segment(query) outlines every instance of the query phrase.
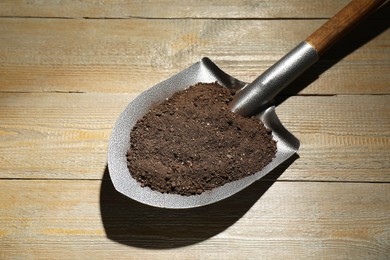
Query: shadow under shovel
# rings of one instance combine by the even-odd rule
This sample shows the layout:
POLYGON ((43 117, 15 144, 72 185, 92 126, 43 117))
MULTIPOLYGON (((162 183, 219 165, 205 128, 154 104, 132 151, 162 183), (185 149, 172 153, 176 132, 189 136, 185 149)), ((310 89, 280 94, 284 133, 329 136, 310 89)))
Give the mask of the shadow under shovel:
POLYGON ((125 245, 143 248, 158 249, 165 249, 181 247, 201 242, 220 233, 232 225, 238 220, 261 198, 277 179, 298 157, 298 155, 294 155, 270 173, 274 179, 263 180, 257 181, 245 189, 230 197, 216 203, 201 207, 186 209, 166 209, 148 206, 135 201, 127 197, 116 191, 110 179, 108 168, 106 167, 101 185, 100 198, 100 204, 101 216, 103 224, 107 237, 114 241, 125 245))

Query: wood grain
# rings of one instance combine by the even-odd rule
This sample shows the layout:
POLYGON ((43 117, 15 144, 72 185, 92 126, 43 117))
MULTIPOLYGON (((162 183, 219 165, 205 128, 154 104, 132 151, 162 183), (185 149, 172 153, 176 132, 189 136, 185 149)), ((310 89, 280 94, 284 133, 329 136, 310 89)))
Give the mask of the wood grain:
MULTIPOLYGON (((321 25, 324 21, 312 20, 145 20, 140 19, 122 20, 35 19, 3 18, 0 22, 0 92, 83 92, 138 93, 175 74, 207 55, 229 74, 248 82, 252 81, 288 51, 321 25)), ((390 42, 390 31, 385 31, 390 22, 373 20, 362 24, 355 33, 346 37, 344 41, 331 50, 311 69, 293 85, 285 89, 285 94, 292 95, 297 93, 310 94, 389 94, 390 64, 388 49, 390 42)))
MULTIPOLYGON (((0 178, 66 178, 99 179, 106 166, 107 145, 111 130, 119 114, 135 95, 131 94, 77 93, 70 94, 56 93, 8 93, 2 93, 0 97, 0 178)), ((357 96, 311 97, 299 96, 291 97, 277 107, 277 112, 285 126, 301 140, 300 157, 283 174, 279 179, 286 180, 385 182, 390 180, 390 155, 388 151, 390 141, 390 116, 388 112, 389 96, 357 96)), ((279 171, 269 177, 274 178, 281 172, 279 171)))
POLYGON ((268 182, 258 182, 238 195, 222 202, 203 208, 184 211, 171 211, 148 207, 125 198, 114 190, 110 181, 66 181, 46 180, 42 181, 0 180, 0 195, 2 202, 0 209, 0 250, 2 259, 29 258, 64 258, 68 259, 93 258, 127 259, 133 257, 140 259, 257 259, 260 254, 263 258, 282 259, 289 258, 298 259, 309 257, 319 259, 329 258, 334 259, 386 259, 390 254, 390 184, 326 183, 277 182, 273 184, 268 182))
POLYGON ((387 0, 353 0, 346 6, 342 9, 317 30, 306 39, 306 42, 313 46, 319 55, 321 55, 328 49, 343 38, 347 33, 359 23, 383 4, 387 0))
POLYGON ((86 17, 91 18, 127 18, 131 17, 154 18, 266 18, 323 18, 330 17, 336 13, 342 6, 347 4, 348 0, 329 0, 325 2, 318 0, 294 0, 258 1, 254 0, 244 1, 236 0, 212 1, 208 0, 194 1, 182 1, 178 0, 160 1, 155 0, 143 1, 98 0, 80 1, 60 1, 42 0, 38 1, 18 0, 4 0, 0 2, 0 16, 10 16, 15 17, 19 16, 38 17, 55 17, 78 18, 86 17))
POLYGON ((390 113, 390 59, 389 2, 326 53, 317 64, 284 91, 278 99, 277 112, 283 124, 301 140, 300 157, 290 161, 237 195, 207 207, 182 211, 163 210, 144 206, 124 197, 113 189, 106 167, 108 139, 116 119, 125 106, 139 93, 207 56, 228 73, 244 81, 250 82, 347 4, 349 0, 289 0, 159 1, 85 0, 81 1, 47 0, 2 0, 0 7, 0 259, 301 259, 390 259, 390 113))

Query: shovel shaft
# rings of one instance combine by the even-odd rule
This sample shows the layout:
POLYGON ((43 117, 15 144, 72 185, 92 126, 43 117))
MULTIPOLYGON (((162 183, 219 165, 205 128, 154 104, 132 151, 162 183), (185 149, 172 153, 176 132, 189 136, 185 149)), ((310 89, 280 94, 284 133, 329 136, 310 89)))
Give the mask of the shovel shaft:
POLYGON ((246 86, 237 93, 234 99, 230 104, 231 111, 246 116, 251 116, 256 114, 265 109, 275 96, 317 61, 320 55, 324 53, 326 50, 343 36, 359 22, 367 16, 374 10, 388 0, 353 0, 333 17, 311 35, 303 42, 288 53, 251 83, 246 86))
POLYGON ((313 64, 317 61, 319 57, 315 49, 311 45, 306 42, 302 42, 288 53, 251 83, 246 86, 237 93, 229 106, 231 111, 244 116, 251 116, 256 114, 266 108, 270 102, 271 103, 275 96, 313 64))
POLYGON ((369 15, 373 11, 382 5, 387 0, 356 0, 352 1, 312 34, 305 41, 314 47, 319 55, 323 54, 326 50, 339 40, 358 23, 369 15))

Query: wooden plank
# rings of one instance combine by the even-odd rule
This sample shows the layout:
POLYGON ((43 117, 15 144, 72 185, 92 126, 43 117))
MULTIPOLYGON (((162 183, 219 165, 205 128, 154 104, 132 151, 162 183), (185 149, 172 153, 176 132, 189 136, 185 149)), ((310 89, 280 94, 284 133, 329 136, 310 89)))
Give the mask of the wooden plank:
POLYGON ((0 180, 0 195, 2 202, 0 209, 0 250, 2 259, 28 258, 51 259, 65 258, 80 259, 102 258, 119 259, 125 258, 146 259, 257 259, 260 254, 263 259, 321 259, 325 256, 329 259, 387 259, 390 255, 390 184, 271 182, 258 182, 239 194, 219 203, 196 209, 175 211, 148 207, 126 198, 115 191, 110 181, 81 181, 31 180, 27 181, 0 180))
MULTIPOLYGON (((106 168, 107 145, 111 130, 118 115, 135 95, 129 94, 84 93, 2 93, 0 99, 0 178, 74 178, 99 179, 106 168)), ((301 140, 300 158, 293 162, 279 178, 283 180, 361 181, 366 182, 379 182, 390 181, 390 155, 388 151, 390 142, 390 117, 388 110, 390 95, 370 96, 329 96, 319 97, 293 96, 277 107, 277 112, 285 126, 301 140)), ((275 178, 284 170, 281 168, 268 178, 275 178)))
POLYGON ((50 178, 100 178, 105 167, 107 155, 107 145, 111 130, 120 112, 133 97, 133 95, 111 94, 59 94, 9 94, 3 95, 0 102, 1 110, 1 164, 2 177, 14 177, 29 178, 51 176, 50 178))
MULTIPOLYGON (((128 19, 123 20, 33 19, 10 19, 2 18, 0 22, 0 92, 112 92, 137 93, 177 73, 205 56, 209 57, 228 73, 244 81, 251 81, 324 22, 320 20, 157 20, 128 19)), ((312 94, 389 94, 390 70, 390 31, 386 30, 390 24, 390 20, 372 20, 364 23, 322 58, 319 62, 294 84, 286 90, 284 94, 293 95, 297 93, 312 94)))
POLYGON ((85 17, 92 18, 127 18, 131 17, 154 18, 322 18, 331 16, 348 3, 348 0, 329 0, 325 2, 318 0, 298 0, 258 1, 253 0, 247 1, 234 0, 214 1, 207 0, 195 1, 182 1, 178 0, 160 1, 155 0, 145 1, 121 1, 117 0, 81 1, 56 1, 44 0, 38 1, 16 0, 4 0, 0 2, 0 16, 10 16, 15 17, 19 16, 36 17, 56 17, 79 18, 85 17))
POLYGON ((363 181, 373 180, 377 174, 383 177, 381 181, 390 181, 390 155, 388 151, 390 146, 390 133, 389 96, 358 96, 309 97, 290 98, 277 107, 277 112, 285 126, 301 140, 301 146, 299 152, 300 159, 296 160, 291 167, 291 175, 283 174, 282 179, 318 180, 363 181), (348 178, 340 177, 348 174, 348 178))

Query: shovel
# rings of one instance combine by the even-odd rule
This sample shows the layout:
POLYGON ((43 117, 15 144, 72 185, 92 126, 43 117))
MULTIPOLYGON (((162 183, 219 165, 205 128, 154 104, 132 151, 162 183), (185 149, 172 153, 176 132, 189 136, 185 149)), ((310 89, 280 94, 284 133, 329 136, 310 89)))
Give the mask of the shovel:
POLYGON ((108 153, 108 166, 111 179, 116 190, 128 197, 142 203, 152 206, 166 208, 192 208, 207 205, 224 199, 242 190, 271 171, 297 152, 300 141, 285 129, 275 113, 275 107, 271 105, 275 96, 308 68, 315 63, 326 50, 343 36, 357 23, 383 4, 386 0, 354 0, 345 7, 311 35, 303 42, 293 49, 251 83, 248 84, 229 75, 216 66, 210 59, 205 58, 166 80, 150 88, 135 98, 121 114, 115 125, 109 142, 108 153), (184 196, 176 194, 162 193, 152 190, 148 187, 142 187, 131 175, 128 168, 126 155, 130 145, 130 133, 136 122, 149 112, 150 107, 171 97, 174 93, 185 89, 200 82, 207 83, 217 82, 224 87, 235 90, 236 94, 230 105, 231 111, 246 116, 254 116, 263 122, 266 127, 272 130, 273 137, 277 142, 277 151, 274 159, 260 171, 244 178, 204 192, 198 195, 184 196))

